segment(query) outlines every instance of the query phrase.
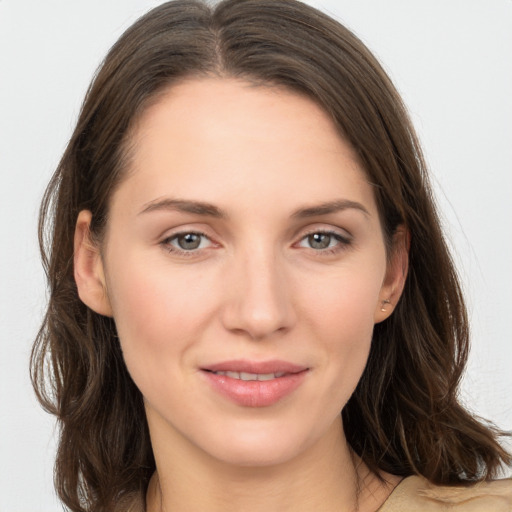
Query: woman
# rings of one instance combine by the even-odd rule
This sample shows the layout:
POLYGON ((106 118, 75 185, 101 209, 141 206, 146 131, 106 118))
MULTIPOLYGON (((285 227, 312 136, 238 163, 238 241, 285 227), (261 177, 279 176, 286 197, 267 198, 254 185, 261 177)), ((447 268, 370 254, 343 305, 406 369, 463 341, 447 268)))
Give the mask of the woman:
POLYGON ((44 254, 50 282, 50 305, 33 353, 33 379, 43 405, 60 419, 61 435, 55 471, 59 496, 71 510, 359 510, 442 510, 451 504, 458 509, 511 510, 511 484, 505 480, 463 489, 438 487, 490 480, 511 457, 498 443, 500 433, 474 419, 457 401, 457 388, 467 355, 467 320, 458 281, 441 232, 418 143, 397 92, 370 52, 343 25, 296 1, 230 0, 212 8, 195 1, 168 2, 147 14, 126 32, 109 53, 88 93, 75 131, 42 204, 41 240, 47 223, 52 220, 51 242, 44 254), (51 363, 52 390, 44 389, 45 360, 51 363))

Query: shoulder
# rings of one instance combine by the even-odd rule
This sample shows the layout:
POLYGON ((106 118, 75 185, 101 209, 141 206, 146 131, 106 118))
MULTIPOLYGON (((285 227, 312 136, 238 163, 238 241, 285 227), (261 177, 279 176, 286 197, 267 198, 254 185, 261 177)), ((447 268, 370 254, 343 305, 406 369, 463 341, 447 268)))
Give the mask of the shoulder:
POLYGON ((382 506, 378 512, 442 512, 446 511, 457 512, 512 512, 512 478, 479 483, 466 487, 435 486, 422 477, 411 476, 401 482, 382 506))

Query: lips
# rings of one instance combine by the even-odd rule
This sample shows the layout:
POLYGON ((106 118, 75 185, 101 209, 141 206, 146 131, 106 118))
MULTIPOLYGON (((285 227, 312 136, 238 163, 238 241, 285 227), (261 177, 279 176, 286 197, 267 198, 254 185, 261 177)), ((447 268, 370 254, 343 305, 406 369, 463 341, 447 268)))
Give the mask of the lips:
POLYGON ((282 372, 261 374, 244 372, 226 371, 220 371, 218 372, 213 372, 217 375, 224 375, 231 378, 239 380, 248 381, 253 381, 257 380, 262 381, 266 381, 282 377, 287 374, 282 372))
POLYGON ((236 361, 227 361, 215 364, 202 368, 202 373, 214 391, 238 405, 246 407, 267 407, 277 403, 295 391, 303 383, 309 368, 284 361, 277 361, 256 362, 241 360, 236 361))

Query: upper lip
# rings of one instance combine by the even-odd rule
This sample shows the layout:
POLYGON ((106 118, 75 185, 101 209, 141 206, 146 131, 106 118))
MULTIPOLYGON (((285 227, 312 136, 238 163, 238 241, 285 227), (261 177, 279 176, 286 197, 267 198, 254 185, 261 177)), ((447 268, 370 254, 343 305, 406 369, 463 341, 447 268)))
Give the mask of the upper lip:
POLYGON ((204 370, 214 372, 223 372, 227 371, 236 372, 242 372, 256 374, 263 374, 282 373, 286 374, 297 373, 307 370, 308 367, 281 360, 256 361, 242 360, 232 360, 211 364, 201 368, 204 370))

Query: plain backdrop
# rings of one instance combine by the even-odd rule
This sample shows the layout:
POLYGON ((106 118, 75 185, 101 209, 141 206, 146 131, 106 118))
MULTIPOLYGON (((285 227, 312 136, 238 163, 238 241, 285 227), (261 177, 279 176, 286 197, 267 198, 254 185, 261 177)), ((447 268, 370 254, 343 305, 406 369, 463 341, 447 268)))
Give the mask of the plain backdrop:
MULTIPOLYGON (((309 2, 334 15, 355 31, 378 56, 405 99, 425 149, 447 233, 467 294, 473 333, 473 350, 461 393, 472 410, 512 431, 512 347, 510 329, 512 298, 512 0, 323 0, 309 2)), ((45 186, 56 165, 70 135, 87 85, 101 59, 123 30, 145 11, 161 2, 145 0, 0 0, 0 405, 0 512, 61 511, 52 488, 52 469, 55 446, 54 421, 36 403, 28 377, 28 360, 31 344, 41 320, 45 302, 45 284, 37 248, 36 231, 38 206, 45 186)))

